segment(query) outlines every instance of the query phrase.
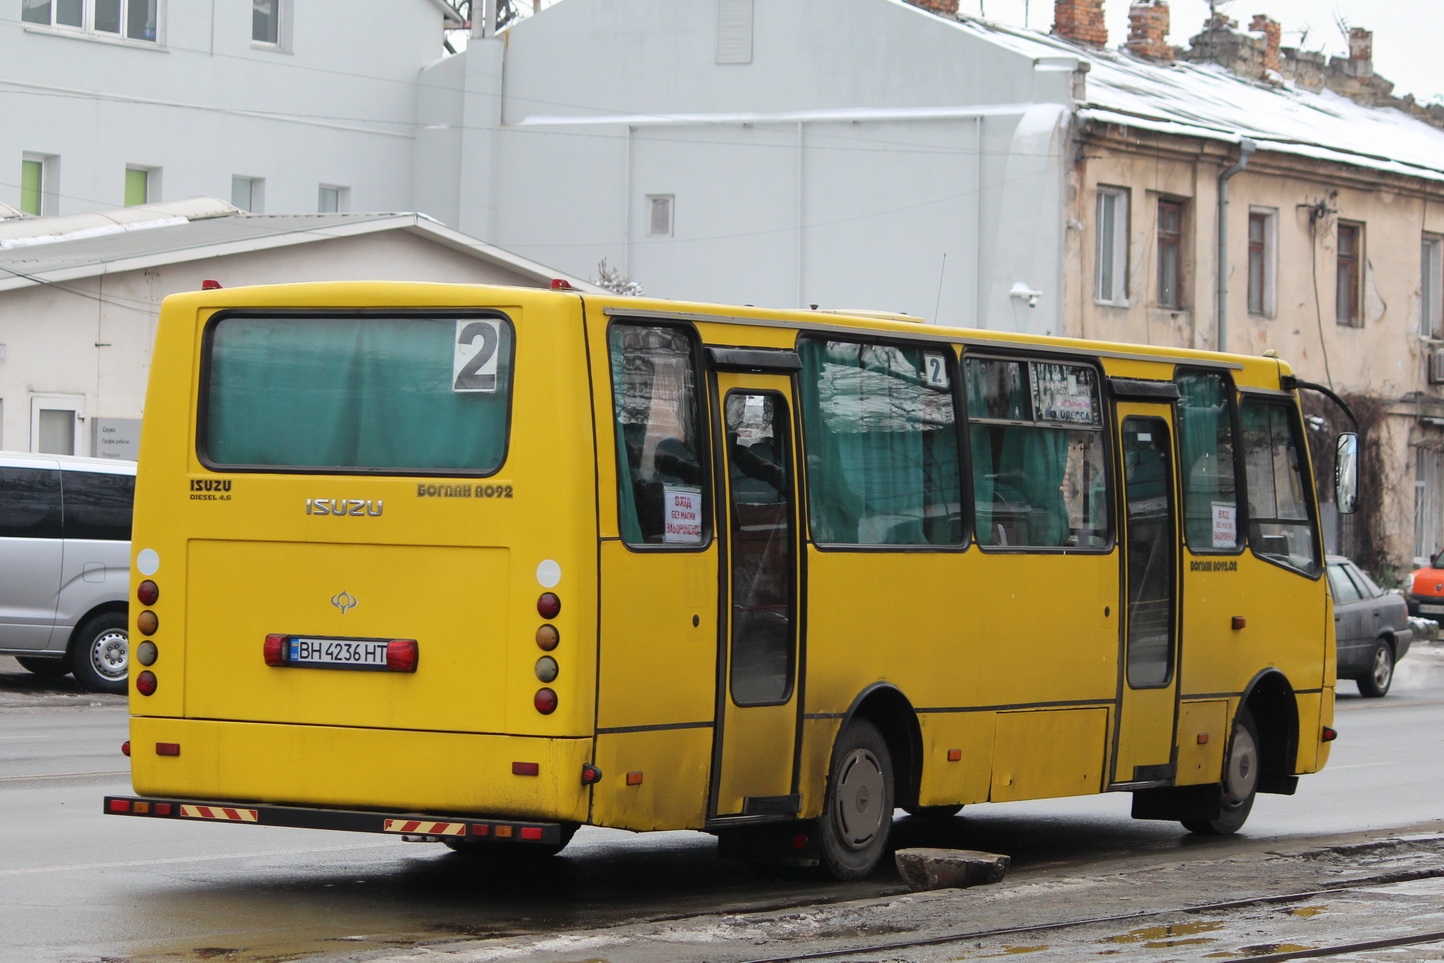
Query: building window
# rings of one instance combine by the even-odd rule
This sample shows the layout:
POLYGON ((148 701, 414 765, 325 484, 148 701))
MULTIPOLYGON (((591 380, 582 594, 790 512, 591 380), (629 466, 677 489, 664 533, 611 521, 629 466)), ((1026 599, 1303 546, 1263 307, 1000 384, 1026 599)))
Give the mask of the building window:
POLYGON ((158 0, 22 0, 22 18, 23 22, 75 29, 94 34, 154 43, 158 35, 158 0))
POLYGON ((1248 232, 1248 310, 1251 314, 1276 317, 1277 209, 1254 208, 1249 211, 1248 232))
POLYGON ((1420 321, 1419 332, 1421 336, 1433 339, 1444 339, 1444 236, 1425 234, 1422 241, 1420 300, 1420 321))
POLYGON ((1179 309, 1183 308, 1182 289, 1183 267, 1183 201, 1160 198, 1158 202, 1157 240, 1158 250, 1158 278, 1157 305, 1162 308, 1179 309))
POLYGON ((1097 238, 1095 280, 1095 298, 1098 302, 1126 306, 1129 227, 1129 193, 1127 189, 1100 186, 1097 190, 1097 238))
POLYGON ((716 63, 721 64, 748 64, 752 62, 753 48, 753 0, 719 0, 716 63))
POLYGON ((321 184, 319 188, 318 203, 318 213, 338 213, 350 211, 350 191, 348 187, 321 184))
POLYGON ((1361 269, 1363 257, 1363 224, 1341 221, 1337 225, 1336 310, 1336 321, 1340 324, 1357 327, 1362 326, 1361 295, 1361 269))
POLYGON ((271 46, 284 49, 289 46, 288 41, 290 10, 290 0, 253 0, 252 39, 254 44, 271 46))
POLYGON ((32 397, 31 426, 31 452, 72 455, 80 453, 77 445, 80 435, 78 428, 83 401, 80 396, 64 395, 38 395, 32 397))
POLYGON ((1444 453, 1436 449, 1421 446, 1416 449, 1414 563, 1421 566, 1428 564, 1444 547, 1444 494, 1444 453))
POLYGON ((264 179, 240 176, 232 176, 232 204, 243 211, 257 213, 264 211, 264 179))
POLYGON ((59 160, 57 156, 26 153, 22 158, 20 202, 19 208, 22 212, 38 216, 59 214, 57 186, 59 160))
POLYGON ((674 231, 673 210, 674 195, 648 195, 649 227, 648 232, 649 236, 672 236, 674 231))
POLYGON ((136 167, 127 167, 125 173, 124 206, 133 206, 147 203, 158 197, 159 169, 136 167))

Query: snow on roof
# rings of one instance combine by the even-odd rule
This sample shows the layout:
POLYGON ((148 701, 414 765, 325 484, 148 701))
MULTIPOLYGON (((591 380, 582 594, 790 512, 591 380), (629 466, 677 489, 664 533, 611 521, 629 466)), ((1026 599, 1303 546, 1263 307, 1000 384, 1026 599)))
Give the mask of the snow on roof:
POLYGON ((1053 36, 966 17, 957 22, 960 29, 1038 60, 1071 56, 1088 66, 1084 99, 1075 105, 1079 118, 1235 143, 1247 137, 1263 149, 1435 180, 1444 180, 1444 131, 1393 108, 1367 107, 1326 89, 1315 93, 1286 80, 1274 85, 1242 78, 1215 64, 1161 63, 1138 58, 1126 52, 1085 48, 1053 36))

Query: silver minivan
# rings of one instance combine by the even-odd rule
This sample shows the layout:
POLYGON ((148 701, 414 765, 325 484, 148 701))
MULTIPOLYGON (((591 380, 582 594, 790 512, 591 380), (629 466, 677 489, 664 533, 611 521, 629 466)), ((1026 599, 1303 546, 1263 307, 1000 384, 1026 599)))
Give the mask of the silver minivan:
POLYGON ((0 655, 14 656, 27 670, 43 676, 62 676, 71 671, 84 689, 123 694, 127 689, 129 560, 135 463, 126 461, 0 451, 0 629, 0 655))

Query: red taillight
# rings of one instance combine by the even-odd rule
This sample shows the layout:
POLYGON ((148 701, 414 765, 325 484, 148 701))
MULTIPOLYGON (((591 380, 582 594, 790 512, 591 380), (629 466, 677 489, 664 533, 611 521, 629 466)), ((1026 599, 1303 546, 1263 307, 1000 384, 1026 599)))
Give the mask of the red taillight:
POLYGON ((561 610, 561 601, 557 595, 547 591, 538 598, 537 607, 538 612, 544 619, 555 619, 561 610))
POLYGON ((557 695, 551 688, 542 688, 537 691, 534 697, 534 706, 540 714, 550 714, 556 710, 558 703, 557 695))
POLYGON ((539 775, 539 763, 533 762, 528 762, 514 761, 512 764, 512 774, 517 775, 534 776, 539 775))
POLYGON ((142 672, 136 677, 135 684, 136 689, 141 695, 148 696, 155 692, 157 688, 157 678, 153 672, 147 670, 142 672))
POLYGON ((265 639, 263 648, 264 662, 269 666, 282 666, 286 663, 284 657, 287 636, 278 634, 268 634, 265 639))
POLYGON ((387 667, 389 671, 406 672, 415 672, 419 661, 419 648, 416 640, 390 640, 387 646, 387 667))
POLYGON ((137 585, 137 598, 143 605, 148 606, 153 605, 157 602, 159 595, 159 590, 157 584, 151 580, 146 580, 137 585))
POLYGON ((166 756, 179 756, 181 749, 180 744, 176 743, 163 743, 157 742, 155 748, 157 755, 166 756))
POLYGON ((124 799, 109 799, 108 810, 113 813, 129 813, 132 809, 131 801, 124 799))
POLYGON ((541 841, 543 838, 543 829, 539 827, 524 826, 520 828, 520 839, 527 841, 541 841))
POLYGON ((1325 743, 1331 742, 1336 739, 1338 734, 1336 730, 1330 727, 1324 727, 1321 736, 1321 741, 1325 743))
POLYGON ((128 757, 131 755, 131 742, 128 740, 123 743, 121 748, 122 754, 128 757))

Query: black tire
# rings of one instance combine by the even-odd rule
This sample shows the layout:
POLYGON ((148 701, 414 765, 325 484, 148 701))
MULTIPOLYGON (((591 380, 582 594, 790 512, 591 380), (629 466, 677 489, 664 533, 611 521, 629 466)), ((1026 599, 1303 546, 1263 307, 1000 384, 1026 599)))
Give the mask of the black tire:
POLYGON ((936 805, 926 806, 913 804, 913 805, 900 807, 910 816, 921 819, 943 819, 950 818, 961 812, 964 807, 960 804, 936 805))
POLYGON ((119 612, 103 612, 88 619, 78 627, 72 637, 69 650, 69 662, 76 679, 83 688, 90 691, 123 694, 127 693, 129 660, 128 627, 126 614, 119 612))
POLYGON ((523 860, 544 858, 555 856, 569 844, 578 827, 577 823, 562 823, 561 828, 561 840, 555 844, 500 842, 491 839, 470 837, 444 839, 443 843, 451 850, 471 858, 523 860))
POLYGON ((17 656, 16 661, 28 671, 43 678, 52 679, 60 678, 70 673, 70 667, 63 658, 53 658, 22 656, 17 656))
POLYGON ((875 869, 886 851, 892 824, 894 793, 892 762, 887 743, 876 727, 866 719, 855 719, 844 728, 834 745, 829 771, 823 813, 818 823, 820 859, 823 868, 836 880, 855 880, 865 878, 875 869))
POLYGON ((1209 820, 1185 820, 1182 825, 1191 833, 1207 835, 1227 835, 1237 832, 1246 822, 1256 796, 1261 759, 1256 725, 1249 710, 1241 706, 1235 717, 1231 738, 1226 755, 1222 786, 1222 803, 1219 815, 1209 820))
POLYGON ((1356 680, 1361 695, 1370 698, 1381 698, 1387 694, 1392 684, 1395 663, 1392 648, 1385 640, 1376 640, 1369 662, 1369 670, 1356 680))

